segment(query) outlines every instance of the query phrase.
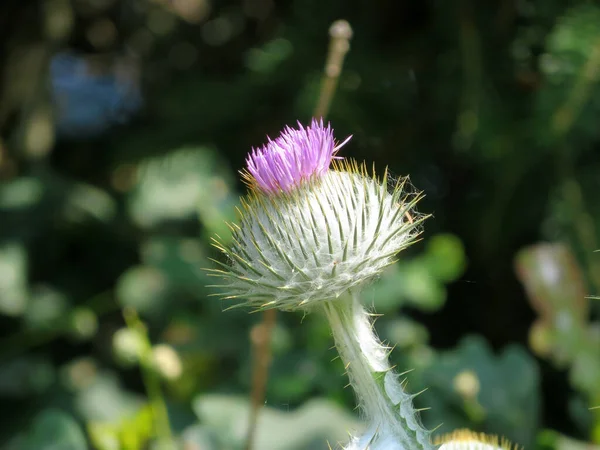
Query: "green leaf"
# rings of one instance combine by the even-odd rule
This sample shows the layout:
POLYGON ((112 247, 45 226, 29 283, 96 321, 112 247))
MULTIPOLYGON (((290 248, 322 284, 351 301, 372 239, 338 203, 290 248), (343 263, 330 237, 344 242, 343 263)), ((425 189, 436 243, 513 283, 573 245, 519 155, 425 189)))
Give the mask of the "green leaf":
POLYGON ((233 218, 234 206, 236 198, 229 186, 231 185, 230 172, 218 157, 215 151, 209 148, 198 147, 196 148, 184 148, 170 152, 165 156, 150 158, 140 164, 137 171, 136 183, 128 199, 129 214, 137 225, 146 228, 151 228, 163 222, 188 219, 198 214, 210 233, 219 232, 228 235, 228 229, 224 223, 225 219, 233 218))
POLYGON ((584 442, 573 439, 559 433, 553 430, 544 430, 539 435, 537 439, 537 447, 541 450, 600 450, 600 446, 591 444, 587 442, 584 442))
MULTIPOLYGON (((316 399, 309 401, 296 410, 290 412, 278 410, 272 407, 262 407, 256 433, 255 448, 263 450, 324 450, 328 448, 327 443, 342 442, 348 440, 348 432, 360 432, 361 424, 348 413, 326 400, 316 399)), ((248 421, 249 405, 247 398, 213 394, 198 397, 194 400, 193 408, 201 423, 213 433, 222 448, 241 449, 245 441, 248 421)))
POLYGON ((62 411, 54 409, 46 409, 39 414, 35 419, 25 439, 25 444, 23 448, 39 450, 84 450, 88 448, 87 442, 84 434, 78 423, 68 414, 62 411))
POLYGON ((509 346, 499 355, 495 355, 484 339, 478 336, 469 336, 461 341, 455 349, 439 353, 422 373, 413 377, 429 390, 419 398, 423 405, 432 408, 423 417, 431 427, 443 422, 440 433, 448 432, 458 428, 468 428, 502 435, 527 448, 533 441, 540 417, 540 376, 538 367, 534 359, 519 346, 509 346))
POLYGON ((103 222, 109 222, 115 215, 117 210, 116 201, 106 192, 89 184, 77 183, 69 186, 64 206, 64 213, 67 220, 75 222, 81 222, 88 219, 94 219, 103 222))
POLYGON ((600 53, 600 31, 597 26, 600 19, 600 8, 593 2, 582 2, 567 10, 563 17, 556 17, 554 28, 547 38, 545 53, 540 56, 540 71, 544 77, 544 81, 537 93, 538 134, 542 141, 551 142, 553 138, 560 138, 571 131, 575 140, 581 142, 597 140, 597 124, 600 119, 600 90, 597 85, 600 53))
POLYGON ((403 273, 399 264, 394 264, 386 269, 376 281, 365 289, 361 296, 365 303, 370 304, 372 302, 377 312, 381 314, 397 310, 406 300, 405 295, 405 286, 403 282, 403 273))
POLYGON ((119 279, 117 285, 117 298, 121 305, 131 307, 140 313, 151 314, 156 314, 161 312, 164 305, 168 298, 169 290, 169 283, 167 278, 162 271, 154 267, 142 265, 128 269, 119 279))
POLYGON ((16 398, 40 394, 47 391, 55 379, 55 369, 48 357, 28 355, 0 364, 0 394, 7 397, 16 397, 16 398))
POLYGON ((36 329, 52 329, 57 326, 57 322, 67 314, 68 308, 68 300, 62 293, 49 286, 37 286, 33 288, 23 319, 29 328, 36 329))
POLYGON ((519 278, 526 288, 529 300, 532 306, 543 320, 553 325, 558 325, 559 316, 568 316, 569 320, 561 319, 563 326, 569 326, 567 332, 573 333, 585 325, 589 312, 589 301, 586 297, 587 292, 583 274, 570 248, 562 243, 544 243, 535 245, 522 249, 515 258, 515 267, 519 278))
POLYGON ((293 53, 293 46, 287 39, 278 38, 268 42, 261 48, 253 48, 248 51, 246 57, 246 64, 251 71, 268 74, 274 71, 285 60, 293 53))
POLYGON ((221 450, 216 443, 216 439, 207 427, 196 424, 185 428, 181 435, 181 439, 186 450, 221 450))
POLYGON ((142 397, 134 394, 123 389, 119 380, 115 374, 111 372, 101 372, 95 374, 93 378, 89 380, 85 387, 78 392, 75 401, 75 405, 79 414, 84 417, 86 421, 108 422, 113 423, 127 417, 133 416, 144 404, 142 397))
POLYGON ((0 246, 0 313, 13 316, 21 315, 26 309, 28 300, 27 283, 28 260, 25 247, 21 243, 15 242, 9 242, 0 246))
MULTIPOLYGON (((515 264, 517 275, 525 287, 530 304, 540 316, 532 328, 530 340, 532 348, 542 356, 551 356, 553 361, 559 365, 572 363, 578 352, 583 349, 582 342, 593 344, 594 340, 587 336, 587 323, 590 307, 589 300, 586 296, 586 286, 583 272, 569 247, 561 243, 543 243, 524 248, 516 255, 515 264)), ((594 380, 591 385, 598 383, 594 380)))
POLYGON ((440 308, 444 303, 446 299, 446 291, 444 285, 439 283, 431 273, 428 266, 418 259, 405 265, 402 269, 405 294, 408 300, 417 307, 423 310, 430 311, 434 311, 440 308))
POLYGON ((425 344, 428 340, 429 334, 426 327, 412 320, 402 317, 392 319, 384 323, 384 335, 389 341, 400 349, 405 349, 425 344))
POLYGON ((15 179, 8 183, 5 183, 0 190, 0 210, 5 209, 9 210, 16 209, 26 209, 39 203, 42 198, 44 187, 41 181, 33 177, 21 177, 15 179))
POLYGON ((157 235, 147 240, 142 245, 140 251, 144 264, 158 270, 162 277, 166 277, 170 285, 175 286, 179 289, 186 289, 193 291, 205 292, 205 286, 211 282, 205 271, 200 269, 207 264, 208 255, 205 248, 200 240, 193 238, 183 238, 157 235))
POLYGON ((427 241, 427 247, 424 257, 431 274, 441 282, 447 283, 455 280, 463 274, 466 266, 466 257, 463 245, 457 236, 450 234, 437 234, 427 241))

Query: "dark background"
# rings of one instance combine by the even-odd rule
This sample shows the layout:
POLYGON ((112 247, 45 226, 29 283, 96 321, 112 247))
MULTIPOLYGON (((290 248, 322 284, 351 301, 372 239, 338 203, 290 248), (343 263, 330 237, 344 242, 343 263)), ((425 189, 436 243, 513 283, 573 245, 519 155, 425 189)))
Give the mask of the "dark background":
MULTIPOLYGON (((328 118, 339 140, 354 135, 341 154, 410 178, 426 195, 418 209, 434 216, 426 221, 424 237, 364 295, 385 316, 376 323, 381 337, 397 347, 392 357, 401 367, 414 368, 408 390, 431 389, 416 402, 433 408, 422 417, 430 428, 444 422, 440 432, 462 426, 506 436, 529 448, 575 448, 561 436, 600 443, 600 417, 592 407, 600 405, 600 335, 596 319, 600 286, 598 243, 600 104, 600 5, 586 1, 355 1, 55 0, 27 2, 4 0, 0 5, 0 396, 9 416, 0 427, 0 443, 11 448, 46 448, 41 444, 70 438, 74 447, 143 449, 156 438, 154 401, 167 403, 174 436, 194 448, 242 448, 222 436, 228 433, 199 412, 202 399, 245 398, 251 388, 250 329, 262 316, 244 311, 227 312, 206 286, 211 282, 202 270, 217 253, 208 244, 211 235, 227 233, 224 220, 235 220, 234 207, 245 188, 238 178, 246 153, 297 120, 307 124, 318 99, 332 20, 347 19, 354 34, 328 118), (167 361, 147 370, 162 378, 160 395, 151 394, 144 374, 157 344, 167 361), (456 377, 474 373, 477 389, 462 391, 456 377), (138 311, 126 325, 123 312, 138 311)), ((266 404, 285 413, 318 396, 351 411, 353 399, 334 357, 327 328, 319 317, 280 313, 274 336, 274 357, 266 404)), ((313 440, 276 448, 323 448, 331 430, 320 430, 313 440)))

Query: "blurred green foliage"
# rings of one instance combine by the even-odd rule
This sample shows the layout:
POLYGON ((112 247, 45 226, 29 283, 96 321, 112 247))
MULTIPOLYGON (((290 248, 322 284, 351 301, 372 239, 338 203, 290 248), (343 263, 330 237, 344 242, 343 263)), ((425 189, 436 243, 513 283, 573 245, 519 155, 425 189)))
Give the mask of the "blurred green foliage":
MULTIPOLYGON (((0 425, 0 448, 132 450, 167 448, 230 450, 244 448, 252 361, 249 331, 262 318, 209 297, 211 281, 203 270, 216 255, 208 240, 215 234, 226 240, 243 187, 236 175, 248 151, 296 120, 308 121, 317 101, 330 23, 343 16, 353 25, 354 37, 329 117, 339 138, 354 135, 342 154, 410 177, 427 195, 419 209, 434 216, 426 221, 424 239, 362 293, 366 305, 385 315, 375 323, 380 336, 396 348, 391 357, 407 373, 409 390, 430 389, 416 399, 426 425, 442 432, 461 427, 501 434, 529 448, 569 450, 600 444, 600 400, 599 301, 585 297, 600 295, 600 186, 598 148, 600 140, 600 6, 589 0, 502 0, 495 2, 376 1, 141 1, 4 1, 0 6, 0 349, 0 396, 6 417, 0 425)), ((273 361, 257 437, 260 450, 325 448, 345 439, 347 431, 360 426, 339 360, 335 362, 330 333, 321 317, 280 313, 273 335, 273 361)))

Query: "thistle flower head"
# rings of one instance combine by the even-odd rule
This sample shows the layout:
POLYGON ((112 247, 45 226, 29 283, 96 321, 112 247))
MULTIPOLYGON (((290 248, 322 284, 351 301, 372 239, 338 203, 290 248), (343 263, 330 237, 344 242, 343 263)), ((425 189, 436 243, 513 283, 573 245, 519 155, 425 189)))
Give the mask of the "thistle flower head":
POLYGON ((228 245, 216 240, 215 245, 230 258, 229 264, 222 264, 223 270, 212 271, 224 279, 224 298, 244 297, 246 303, 259 309, 275 307, 286 310, 313 306, 318 302, 332 299, 376 276, 393 261, 396 254, 414 241, 420 230, 421 219, 412 211, 421 195, 408 192, 406 178, 392 184, 385 172, 381 180, 354 161, 333 161, 333 171, 328 168, 335 150, 332 130, 314 122, 311 127, 295 132, 287 129, 285 134, 261 152, 253 151, 248 168, 257 186, 243 200, 240 210, 241 222, 232 226, 232 243, 228 245))
POLYGON ((337 152, 350 138, 349 136, 343 143, 336 145, 332 130, 329 124, 325 127, 322 120, 313 119, 310 126, 304 128, 298 121, 298 129, 286 127, 279 137, 274 140, 268 139, 267 144, 262 147, 253 149, 246 159, 247 169, 241 174, 251 187, 267 193, 274 193, 280 191, 288 192, 305 180, 315 176, 320 176, 326 172, 337 152))

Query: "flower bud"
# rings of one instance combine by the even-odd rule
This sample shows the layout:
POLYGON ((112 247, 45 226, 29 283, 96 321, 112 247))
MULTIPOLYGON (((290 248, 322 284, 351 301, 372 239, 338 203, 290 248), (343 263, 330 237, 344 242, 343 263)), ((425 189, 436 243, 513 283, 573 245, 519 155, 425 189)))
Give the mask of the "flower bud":
POLYGON ((228 246, 216 240, 215 245, 230 259, 230 265, 222 264, 224 270, 212 271, 225 279, 223 298, 244 297, 249 305, 262 309, 277 307, 284 310, 308 308, 320 302, 333 299, 379 275, 385 267, 393 262, 397 253, 414 242, 420 231, 421 219, 412 210, 421 196, 407 192, 407 179, 391 183, 386 170, 381 180, 353 161, 334 162, 332 171, 327 168, 336 149, 330 129, 314 122, 307 130, 288 130, 278 139, 270 142, 262 152, 252 153, 246 178, 253 191, 242 201, 240 225, 231 225, 233 236, 232 243, 228 246))
POLYGON ((135 331, 128 328, 121 328, 114 333, 113 338, 113 351, 116 358, 119 362, 125 366, 131 366, 139 362, 144 348, 144 342, 142 337, 135 331))
POLYGON ((175 380, 179 378, 183 371, 182 361, 176 351, 170 346, 163 344, 155 346, 152 350, 152 362, 154 367, 162 377, 168 380, 175 380))

